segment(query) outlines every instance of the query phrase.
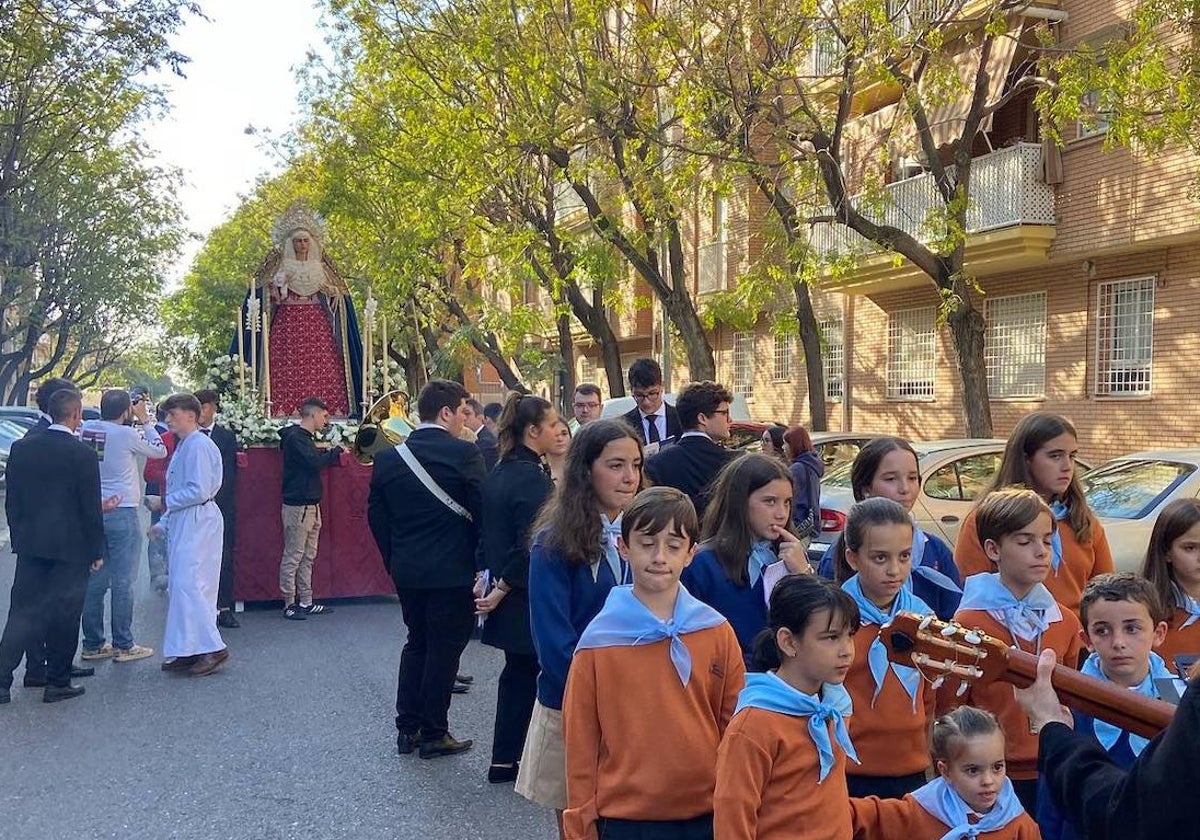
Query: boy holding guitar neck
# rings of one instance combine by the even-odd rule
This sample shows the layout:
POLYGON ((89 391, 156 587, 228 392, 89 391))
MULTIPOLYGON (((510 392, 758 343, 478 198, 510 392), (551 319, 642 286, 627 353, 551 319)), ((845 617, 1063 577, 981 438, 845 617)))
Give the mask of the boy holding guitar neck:
MULTIPOLYGON (((1054 650, 1060 663, 1077 668, 1083 649, 1081 624, 1075 614, 1058 603, 1043 583, 1050 571, 1055 520, 1047 503, 1032 490, 1007 489, 990 492, 974 510, 978 539, 984 552, 998 572, 976 574, 966 579, 963 598, 954 619, 965 627, 976 628, 1000 640, 1035 655, 1046 649, 1054 650)), ((951 676, 941 688, 938 699, 939 712, 967 704, 991 711, 999 720, 1007 737, 1006 758, 1008 775, 1022 804, 1030 814, 1036 814, 1038 738, 1025 714, 1016 703, 1011 686, 999 682, 980 686, 964 686, 951 676)))
MULTIPOLYGON (((1091 652, 1081 670, 1085 674, 1111 682, 1148 697, 1160 699, 1155 680, 1174 677, 1162 658, 1151 649, 1162 644, 1167 632, 1166 612, 1153 585, 1147 580, 1130 573, 1110 574, 1094 577, 1084 588, 1080 606, 1085 638, 1091 652)), ((1118 768, 1128 769, 1148 744, 1150 740, 1075 710, 1073 714, 1075 732, 1091 735, 1102 745, 1118 768)), ((1051 801, 1044 787, 1040 792, 1037 818, 1044 840, 1074 840, 1077 836, 1051 801)))

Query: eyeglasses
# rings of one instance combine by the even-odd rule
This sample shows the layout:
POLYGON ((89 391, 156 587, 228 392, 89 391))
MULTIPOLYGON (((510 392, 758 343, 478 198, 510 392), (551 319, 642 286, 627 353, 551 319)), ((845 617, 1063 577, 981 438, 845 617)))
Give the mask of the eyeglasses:
POLYGON ((643 402, 660 398, 663 393, 661 389, 656 389, 645 392, 634 390, 631 395, 636 402, 643 402))
POLYGON ((727 418, 730 414, 730 409, 717 409, 712 412, 713 415, 725 415, 727 418))
POLYGON ((589 411, 600 408, 600 402, 575 402, 573 405, 574 409, 582 411, 586 410, 589 411))

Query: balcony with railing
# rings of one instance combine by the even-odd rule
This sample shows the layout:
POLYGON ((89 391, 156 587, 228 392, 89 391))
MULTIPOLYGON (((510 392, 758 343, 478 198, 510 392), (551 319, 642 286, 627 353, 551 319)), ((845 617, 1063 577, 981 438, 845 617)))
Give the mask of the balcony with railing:
POLYGON ((702 294, 720 291, 726 289, 728 252, 726 241, 717 241, 698 247, 697 293, 702 294))
MULTIPOLYGON (((1002 260, 1015 267, 1044 259, 1055 232, 1054 189, 1041 179, 1042 148, 1039 144, 1019 143, 973 159, 966 223, 968 267, 980 268, 1002 260)), ((851 199, 852 204, 871 221, 903 230, 923 242, 931 241, 930 219, 944 205, 930 172, 886 185, 884 202, 871 207, 861 203, 858 195, 851 199)), ((814 224, 809 240, 815 252, 825 261, 847 256, 860 257, 859 268, 842 282, 846 285, 900 280, 902 275, 916 270, 908 264, 896 267, 890 254, 840 223, 814 224)), ((820 215, 833 212, 826 208, 820 215)))

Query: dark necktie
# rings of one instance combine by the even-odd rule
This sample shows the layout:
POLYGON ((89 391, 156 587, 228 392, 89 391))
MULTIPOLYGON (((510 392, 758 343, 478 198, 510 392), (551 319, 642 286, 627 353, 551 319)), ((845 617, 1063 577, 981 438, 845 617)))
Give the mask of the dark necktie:
POLYGON ((211 429, 201 429, 202 433, 207 437, 211 437, 211 429))
POLYGON ((660 437, 657 425, 657 414, 650 414, 645 417, 647 424, 648 432, 647 443, 656 443, 660 442, 660 437))

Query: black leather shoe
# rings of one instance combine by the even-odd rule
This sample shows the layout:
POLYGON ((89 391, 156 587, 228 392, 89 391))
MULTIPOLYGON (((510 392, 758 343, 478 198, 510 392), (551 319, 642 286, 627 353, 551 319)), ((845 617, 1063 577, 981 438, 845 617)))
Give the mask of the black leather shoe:
POLYGON ((218 627, 229 629, 236 629, 241 627, 240 623, 234 614, 232 610, 223 610, 218 612, 217 623, 218 627))
POLYGON ((498 765, 494 764, 489 767, 487 778, 488 782, 492 784, 512 783, 516 781, 519 769, 519 763, 515 763, 510 766, 498 765))
POLYGON ((48 686, 48 681, 44 678, 33 677, 25 676, 23 679, 23 686, 26 688, 44 688, 48 686))
POLYGON ((95 673, 95 668, 88 666, 84 667, 72 666, 70 674, 70 678, 84 678, 93 676, 95 673))
POLYGON ((447 733, 441 738, 435 741, 422 741, 419 748, 419 755, 423 759, 460 754, 470 749, 473 744, 472 740, 457 740, 447 733))
POLYGON ((0 688, 0 705, 7 704, 11 702, 11 696, 10 689, 4 688, 0 688))
POLYGON ((397 750, 399 755, 407 755, 416 751, 419 745, 420 741, 419 733, 398 733, 397 738, 397 750))
POLYGON ((81 696, 86 692, 84 686, 70 685, 65 686, 47 686, 43 692, 43 703, 53 703, 81 696))
POLYGON ((474 682, 474 677, 470 675, 460 673, 456 674, 455 681, 458 683, 469 685, 474 682))
POLYGON ((466 684, 459 683, 455 683, 452 688, 451 691, 452 694, 465 694, 469 692, 470 686, 466 684))

